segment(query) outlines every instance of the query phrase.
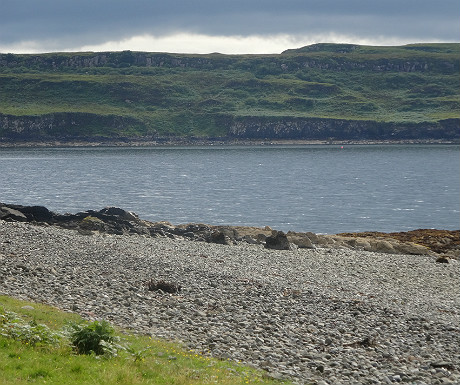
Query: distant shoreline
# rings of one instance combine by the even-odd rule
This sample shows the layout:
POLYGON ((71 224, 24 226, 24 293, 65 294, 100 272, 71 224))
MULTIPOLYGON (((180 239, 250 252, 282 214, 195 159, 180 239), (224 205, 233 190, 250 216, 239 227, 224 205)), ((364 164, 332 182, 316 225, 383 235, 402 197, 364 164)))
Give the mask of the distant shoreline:
POLYGON ((155 147, 178 146, 267 146, 290 145, 389 145, 412 144, 444 144, 459 145, 460 141, 456 140, 413 139, 403 140, 328 140, 284 139, 248 140, 217 138, 213 139, 199 138, 187 138, 157 139, 159 140, 136 138, 116 139, 102 138, 101 139, 81 140, 52 140, 26 141, 4 141, 0 140, 0 148, 26 148, 37 147, 35 148, 47 147, 51 148, 56 147, 155 147))

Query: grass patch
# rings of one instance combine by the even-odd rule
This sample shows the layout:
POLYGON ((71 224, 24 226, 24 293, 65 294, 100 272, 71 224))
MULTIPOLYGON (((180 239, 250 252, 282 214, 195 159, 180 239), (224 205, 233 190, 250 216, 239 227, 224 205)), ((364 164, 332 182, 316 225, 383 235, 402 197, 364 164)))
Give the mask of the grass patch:
MULTIPOLYGON (((214 383, 231 385, 236 384, 278 384, 282 382, 265 378, 263 372, 230 362, 213 359, 183 348, 177 344, 161 340, 155 340, 150 337, 127 334, 115 329, 114 336, 122 340, 127 349, 119 351, 119 355, 106 358, 92 354, 78 354, 64 337, 57 343, 41 343, 33 344, 13 338, 4 335, 5 316, 0 323, 0 383, 4 385, 13 385, 41 383, 52 384, 95 384, 124 384, 128 385, 139 384, 210 384, 214 383)), ((29 323, 47 325, 51 331, 58 332, 64 329, 69 322, 80 323, 84 321, 76 314, 63 312, 49 306, 17 300, 6 296, 0 296, 0 315, 15 313, 19 323, 25 324, 29 323)))

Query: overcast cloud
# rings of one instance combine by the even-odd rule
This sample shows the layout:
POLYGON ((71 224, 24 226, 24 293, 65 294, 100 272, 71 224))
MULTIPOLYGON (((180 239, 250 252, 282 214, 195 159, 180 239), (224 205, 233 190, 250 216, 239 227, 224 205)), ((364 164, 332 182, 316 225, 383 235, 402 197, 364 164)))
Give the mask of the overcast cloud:
POLYGON ((388 45, 422 42, 454 42, 460 40, 460 6, 456 0, 256 0, 79 0, 0 0, 0 52, 34 52, 98 50, 132 50, 198 53, 220 52, 225 53, 276 53, 286 49, 321 42, 343 42, 365 44, 388 45))

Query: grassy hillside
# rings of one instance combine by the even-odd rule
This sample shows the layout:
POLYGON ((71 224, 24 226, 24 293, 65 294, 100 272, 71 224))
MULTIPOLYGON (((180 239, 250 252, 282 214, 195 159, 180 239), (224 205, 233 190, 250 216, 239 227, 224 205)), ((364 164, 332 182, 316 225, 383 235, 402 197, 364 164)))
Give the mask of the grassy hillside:
POLYGON ((334 119, 401 124, 434 123, 448 119, 460 120, 460 44, 419 44, 396 47, 376 47, 345 44, 319 44, 294 50, 288 50, 279 55, 188 55, 134 52, 80 53, 59 53, 36 55, 0 54, 0 136, 8 137, 60 135, 65 136, 226 136, 234 122, 260 118, 264 121, 278 121, 282 119, 334 119), (33 124, 39 117, 45 117, 45 122, 33 124))

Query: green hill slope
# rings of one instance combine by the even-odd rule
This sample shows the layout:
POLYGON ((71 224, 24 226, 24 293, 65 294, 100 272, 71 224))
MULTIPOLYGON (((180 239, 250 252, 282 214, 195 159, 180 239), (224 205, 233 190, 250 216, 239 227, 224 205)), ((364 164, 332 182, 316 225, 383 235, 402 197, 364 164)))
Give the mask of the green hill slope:
POLYGON ((33 55, 0 54, 0 136, 5 140, 27 140, 53 138, 128 137, 163 137, 178 136, 263 138, 342 139, 359 139, 460 138, 460 44, 418 44, 395 47, 376 47, 345 44, 317 44, 275 55, 188 55, 123 51, 99 53, 60 53, 33 55))

